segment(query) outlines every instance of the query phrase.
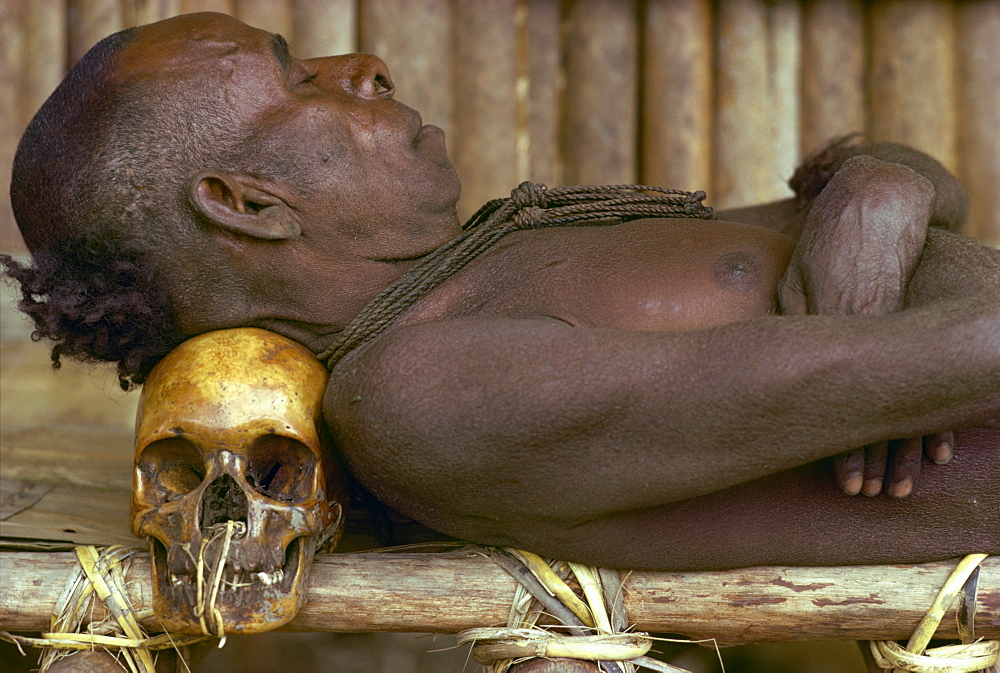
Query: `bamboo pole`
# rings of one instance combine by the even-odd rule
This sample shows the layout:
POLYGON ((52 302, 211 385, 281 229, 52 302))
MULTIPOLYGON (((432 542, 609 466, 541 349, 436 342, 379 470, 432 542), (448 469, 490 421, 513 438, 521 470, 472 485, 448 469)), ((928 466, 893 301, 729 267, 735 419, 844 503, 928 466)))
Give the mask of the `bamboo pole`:
POLYGON ((934 0, 886 0, 871 4, 871 135, 874 140, 900 142, 924 151, 939 160, 952 171, 956 171, 956 145, 953 20, 951 3, 934 0))
POLYGON ((561 57, 561 12, 559 4, 550 0, 519 0, 519 33, 520 41, 518 94, 520 103, 518 177, 549 185, 563 184, 562 160, 560 148, 561 103, 566 84, 561 57))
POLYGON ((180 13, 205 12, 216 12, 234 15, 235 11, 233 4, 233 0, 180 0, 180 13))
POLYGON ((41 105, 58 85, 66 71, 67 55, 67 5, 61 0, 34 0, 29 3, 22 3, 17 0, 5 0, 8 4, 6 12, 17 12, 16 23, 3 22, 5 30, 14 29, 14 34, 4 37, 4 50, 11 50, 4 58, 19 59, 21 65, 9 71, 4 66, 4 71, 17 78, 16 93, 12 98, 5 98, 9 116, 4 115, 4 151, 2 176, 4 196, 3 203, 3 225, 0 250, 13 254, 27 252, 13 219, 7 188, 10 178, 10 166, 16 146, 25 127, 41 105))
MULTIPOLYGON (((0 108, 4 122, 0 134, 0 185, 6 186, 10 184, 12 163, 20 137, 28 119, 22 110, 22 81, 27 69, 23 58, 25 45, 22 16, 23 5, 17 0, 0 0, 0 108)), ((19 254, 25 252, 25 247, 14 219, 8 192, 4 188, 0 203, 0 253, 19 254)))
POLYGON ((959 173, 970 197, 970 218, 967 234, 995 244, 1000 244, 1000 135, 1000 25, 1000 2, 994 0, 989 2, 959 3, 957 15, 957 34, 959 77, 958 104, 958 120, 960 156, 959 173))
POLYGON ((797 10, 786 3, 768 3, 761 0, 733 0, 718 4, 716 59, 716 90, 713 205, 722 208, 759 203, 789 195, 785 182, 794 163, 790 158, 797 153, 798 107, 791 98, 797 98, 794 74, 798 67, 797 48, 788 49, 798 23, 797 10))
POLYGON ((812 152, 831 139, 852 133, 864 133, 866 129, 865 106, 865 57, 864 12, 861 0, 810 0, 804 4, 802 27, 802 153, 812 152))
MULTIPOLYGON (((624 595, 630 622, 641 631, 678 633, 693 638, 716 638, 720 644, 822 640, 907 639, 956 564, 954 560, 914 565, 835 567, 829 568, 771 567, 709 572, 629 572, 625 578, 624 595)), ((312 569, 307 604, 284 631, 411 631, 449 633, 468 628, 506 623, 515 581, 484 556, 469 554, 368 553, 320 555, 312 569)), ((18 632, 46 630, 49 614, 76 560, 72 553, 0 552, 0 629, 18 632)), ((992 557, 982 564, 975 618, 976 636, 988 639, 1000 638, 1000 558, 992 557)), ((151 608, 148 555, 138 553, 127 583, 135 610, 151 608)), ((957 638, 956 612, 950 608, 938 632, 938 638, 957 638)), ((143 623, 151 632, 158 630, 154 617, 143 623)), ((102 618, 101 607, 93 618, 102 618)))
POLYGON ((293 14, 295 42, 292 46, 294 53, 301 58, 310 58, 355 52, 358 48, 357 31, 357 9, 355 0, 293 0, 292 10, 293 14))
POLYGON ((451 40, 451 2, 447 0, 414 0, 407 2, 388 0, 366 0, 360 6, 360 43, 362 51, 378 55, 387 63, 396 87, 396 98, 421 113, 425 123, 435 124, 448 131, 452 126, 451 40))
POLYGON ((34 0, 23 5, 22 10, 25 61, 31 65, 25 69, 23 83, 22 118, 25 125, 61 81, 66 72, 68 35, 67 34, 67 5, 61 0, 34 0))
POLYGON ((464 220, 490 199, 506 196, 517 183, 517 129, 518 123, 516 5, 516 0, 499 0, 486 4, 473 0, 457 0, 454 5, 455 37, 453 74, 455 91, 462 93, 454 98, 452 133, 450 146, 453 162, 462 180, 463 190, 459 210, 460 218, 464 220))
POLYGON ((768 28, 767 51, 769 78, 770 135, 774 146, 774 164, 770 166, 769 187, 773 191, 767 195, 768 199, 792 196, 785 183, 799 163, 801 139, 801 102, 800 85, 801 63, 801 7, 798 0, 772 0, 768 5, 768 28))
POLYGON ((712 9, 709 0, 650 0, 645 4, 642 80, 642 172, 640 180, 646 184, 693 191, 709 189, 711 176, 712 98, 712 9))
POLYGON ((182 12, 180 0, 126 0, 122 3, 123 11, 123 25, 128 27, 148 24, 174 16, 182 12))
POLYGON ((294 44, 292 9, 288 0, 234 0, 234 16, 249 25, 282 35, 287 38, 290 43, 294 44))
POLYGON ((67 4, 69 39, 68 67, 72 67, 85 53, 99 41, 108 35, 124 28, 122 7, 119 0, 69 0, 67 4))
POLYGON ((638 164, 637 142, 638 136, 638 10, 634 0, 572 0, 567 6, 565 43, 567 78, 566 94, 565 177, 568 183, 631 183, 636 181, 638 164))

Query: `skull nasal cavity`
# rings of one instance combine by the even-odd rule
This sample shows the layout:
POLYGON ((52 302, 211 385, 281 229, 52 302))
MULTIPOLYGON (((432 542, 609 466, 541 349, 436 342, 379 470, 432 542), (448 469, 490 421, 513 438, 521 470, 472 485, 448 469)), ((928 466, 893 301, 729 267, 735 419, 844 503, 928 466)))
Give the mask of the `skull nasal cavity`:
POLYGON ((216 524, 225 523, 230 520, 246 523, 248 512, 248 501, 246 495, 235 480, 228 475, 222 475, 214 480, 206 489, 203 496, 201 506, 201 528, 206 531, 216 524))

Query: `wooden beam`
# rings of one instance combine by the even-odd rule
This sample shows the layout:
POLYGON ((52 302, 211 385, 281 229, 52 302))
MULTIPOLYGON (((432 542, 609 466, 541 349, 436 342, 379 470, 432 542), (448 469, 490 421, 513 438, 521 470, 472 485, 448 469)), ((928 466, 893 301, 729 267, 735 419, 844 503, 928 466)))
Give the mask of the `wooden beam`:
POLYGON ((460 28, 455 31, 453 71, 455 96, 452 114, 453 133, 450 137, 449 149, 456 169, 462 180, 462 199, 459 210, 463 222, 488 200, 507 196, 518 181, 517 150, 518 99, 517 94, 517 33, 515 27, 516 3, 512 0, 498 0, 488 3, 481 3, 474 0, 457 0, 453 6, 455 25, 460 28))
POLYGON ((996 131, 1000 121, 1000 41, 996 40, 1000 32, 1000 1, 985 3, 961 3, 957 5, 958 93, 959 176, 968 191, 970 202, 969 225, 965 233, 990 243, 1000 245, 1000 190, 996 189, 1000 181, 1000 135, 996 131))
POLYGON ((637 177, 638 103, 638 46, 635 37, 638 33, 638 5, 635 1, 597 0, 574 0, 567 4, 565 43, 566 56, 565 125, 565 180, 571 184, 626 184, 635 182, 637 177))
MULTIPOLYGON (((641 631, 678 633, 694 638, 716 638, 720 644, 819 640, 906 639, 956 564, 952 561, 912 565, 840 567, 828 568, 772 567, 710 572, 628 572, 625 583, 625 602, 630 621, 641 631)), ((319 555, 311 573, 308 604, 284 630, 301 631, 382 631, 453 632, 472 627, 504 624, 515 582, 489 559, 474 553, 455 552, 442 554, 385 553, 319 555)), ((51 610, 76 559, 71 553, 1 552, 0 563, 0 629, 23 633, 45 630, 51 610)), ((1000 557, 987 558, 981 568, 975 625, 977 637, 1000 638, 1000 557)), ((128 579, 132 600, 137 609, 150 608, 149 564, 147 555, 138 553, 128 579)), ((953 608, 946 616, 937 634, 944 639, 958 636, 953 608)), ((157 631, 155 620, 147 620, 146 629, 157 631)))
POLYGON ((293 53, 300 58, 313 58, 354 52, 358 50, 357 20, 357 7, 354 0, 292 0, 295 42, 292 46, 293 53))
POLYGON ((552 186, 563 184, 563 165, 560 136, 562 124, 561 103, 565 88, 565 74, 562 69, 561 4, 545 0, 518 0, 519 39, 519 75, 518 92, 520 108, 518 151, 518 177, 552 186))
POLYGON ((802 153, 812 153, 833 138, 853 133, 864 133, 866 129, 865 102, 865 19, 863 3, 859 0, 810 0, 803 5, 802 36, 802 153))
POLYGON ((871 57, 869 82, 872 114, 870 131, 873 140, 898 142, 912 146, 931 155, 952 171, 956 171, 956 99, 953 7, 951 3, 932 0, 885 0, 870 4, 870 33, 871 57))
POLYGON ((711 146, 713 121, 712 94, 713 23, 711 3, 704 0, 650 0, 644 4, 645 33, 642 69, 642 171, 640 179, 644 184, 693 191, 711 189, 711 146))
POLYGON ((68 0, 67 11, 69 31, 69 67, 73 66, 88 50, 105 37, 124 28, 122 7, 117 0, 68 0))
POLYGON ((799 60, 798 36, 800 20, 798 5, 787 2, 765 2, 761 0, 732 0, 716 4, 716 80, 713 170, 714 182, 709 194, 715 208, 732 208, 784 198, 791 195, 785 183, 794 166, 799 142, 798 70, 799 60))

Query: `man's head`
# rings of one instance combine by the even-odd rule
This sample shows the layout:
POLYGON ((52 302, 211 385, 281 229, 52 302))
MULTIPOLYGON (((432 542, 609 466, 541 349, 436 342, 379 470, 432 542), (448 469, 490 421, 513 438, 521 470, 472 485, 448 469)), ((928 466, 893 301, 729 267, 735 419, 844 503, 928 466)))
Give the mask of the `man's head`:
POLYGON ((458 184, 438 129, 422 126, 419 115, 395 101, 386 66, 373 56, 353 55, 301 61, 292 57, 284 39, 215 13, 183 16, 110 36, 94 48, 74 69, 32 121, 19 147, 11 190, 15 214, 35 262, 35 270, 7 264, 20 281, 40 334, 61 340, 63 353, 130 363, 122 373, 143 375, 135 354, 154 360, 181 337, 217 328, 254 324, 281 331, 284 324, 307 343, 335 331, 410 263, 455 236, 458 184), (66 305, 76 297, 110 299, 116 310, 66 305), (149 324, 149 328, 118 343, 122 325, 149 324), (100 268, 129 268, 109 279, 100 268), (139 308, 131 317, 126 304, 139 308))

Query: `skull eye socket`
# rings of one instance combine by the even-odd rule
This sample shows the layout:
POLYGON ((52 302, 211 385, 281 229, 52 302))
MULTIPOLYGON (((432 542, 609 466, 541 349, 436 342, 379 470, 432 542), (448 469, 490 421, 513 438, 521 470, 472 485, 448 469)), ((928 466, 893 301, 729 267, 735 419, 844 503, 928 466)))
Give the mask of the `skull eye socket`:
POLYGON ((258 492, 270 498, 284 502, 301 502, 312 495, 316 457, 309 448, 297 440, 279 435, 270 434, 259 437, 253 444, 249 452, 248 469, 246 475, 247 482, 258 492))
POLYGON ((156 441, 143 448, 138 464, 139 469, 147 488, 151 486, 166 500, 175 500, 195 490, 201 483, 205 474, 204 462, 199 451, 190 441, 180 437, 174 437, 156 441))

